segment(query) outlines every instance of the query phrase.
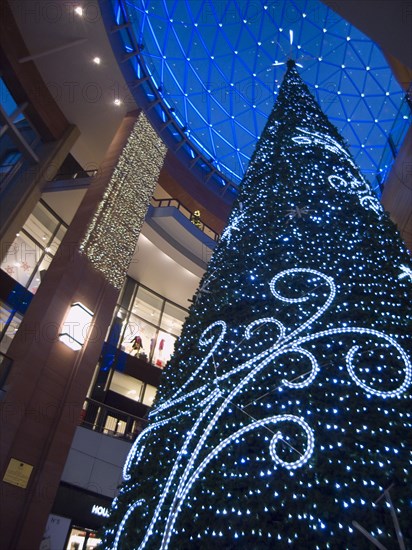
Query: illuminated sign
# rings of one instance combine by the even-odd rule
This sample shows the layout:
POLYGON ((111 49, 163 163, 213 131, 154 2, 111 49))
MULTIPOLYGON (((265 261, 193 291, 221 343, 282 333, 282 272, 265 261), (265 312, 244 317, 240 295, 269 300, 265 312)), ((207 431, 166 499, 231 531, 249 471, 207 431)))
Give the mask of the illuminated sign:
POLYGON ((103 517, 109 517, 109 511, 106 507, 95 504, 94 504, 91 510, 91 512, 94 516, 95 515, 103 517))

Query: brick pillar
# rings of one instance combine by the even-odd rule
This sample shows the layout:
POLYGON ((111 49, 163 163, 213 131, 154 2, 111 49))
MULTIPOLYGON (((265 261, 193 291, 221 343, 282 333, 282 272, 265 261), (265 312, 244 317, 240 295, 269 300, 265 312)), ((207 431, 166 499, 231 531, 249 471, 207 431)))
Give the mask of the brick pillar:
MULTIPOLYGON (((97 231, 89 233, 91 227, 98 230, 100 221, 95 217, 107 199, 107 192, 119 170, 119 160, 131 136, 136 123, 143 116, 136 112, 126 116, 108 150, 99 174, 94 178, 58 251, 45 277, 28 310, 8 352, 14 362, 6 386, 6 397, 0 405, 1 415, 1 445, 0 518, 1 548, 12 550, 36 550, 40 544, 49 512, 52 506, 75 429, 79 422, 83 403, 97 363, 119 292, 119 285, 109 283, 110 273, 100 270, 93 261, 93 251, 88 253, 88 243, 84 248, 85 234, 92 245, 97 231), (94 313, 94 327, 88 340, 79 352, 65 346, 57 337, 70 305, 77 301, 81 302, 94 313), (11 458, 33 467, 26 489, 3 480, 11 458)), ((129 183, 123 169, 118 187, 128 188, 129 183)), ((130 250, 134 251, 138 235, 130 243, 130 250)), ((110 203, 105 211, 110 210, 110 203)))

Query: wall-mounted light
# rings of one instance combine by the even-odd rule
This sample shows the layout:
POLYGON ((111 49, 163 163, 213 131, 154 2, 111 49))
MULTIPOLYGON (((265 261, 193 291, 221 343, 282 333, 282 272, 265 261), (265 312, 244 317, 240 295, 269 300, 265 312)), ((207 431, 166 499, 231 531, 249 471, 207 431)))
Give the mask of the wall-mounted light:
POLYGON ((62 326, 62 331, 59 335, 59 339, 67 346, 74 350, 80 350, 84 343, 90 328, 93 317, 93 313, 80 302, 77 302, 72 304, 65 320, 62 326))

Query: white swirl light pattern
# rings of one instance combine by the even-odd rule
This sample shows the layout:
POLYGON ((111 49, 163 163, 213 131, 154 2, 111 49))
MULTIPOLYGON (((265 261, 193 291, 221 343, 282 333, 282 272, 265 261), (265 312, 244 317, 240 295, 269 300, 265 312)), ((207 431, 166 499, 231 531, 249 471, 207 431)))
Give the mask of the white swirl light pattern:
MULTIPOLYGON (((287 444, 280 430, 274 434, 269 444, 268 452, 276 466, 292 470, 304 466, 312 455, 315 445, 315 435, 305 419, 293 415, 285 414, 262 419, 255 419, 249 416, 249 423, 221 441, 200 461, 198 456, 207 449, 212 431, 215 438, 219 419, 237 402, 243 390, 253 388, 253 381, 264 368, 273 364, 276 359, 286 354, 297 354, 309 360, 312 369, 291 380, 282 379, 282 384, 291 389, 299 390, 313 383, 320 370, 320 366, 315 356, 302 346, 307 343, 337 335, 347 334, 371 337, 377 340, 377 346, 394 349, 396 358, 402 367, 399 373, 403 380, 399 387, 385 391, 375 388, 359 378, 355 371, 354 359, 362 347, 355 345, 346 353, 346 367, 351 380, 367 394, 383 398, 390 398, 402 395, 412 383, 412 366, 406 352, 393 337, 373 329, 358 327, 333 328, 310 334, 302 335, 331 305, 336 295, 336 288, 333 278, 319 271, 307 268, 295 268, 280 272, 270 281, 270 288, 274 297, 283 302, 297 304, 309 301, 315 292, 327 288, 328 292, 324 304, 319 307, 312 316, 288 334, 285 326, 273 316, 254 320, 246 327, 242 341, 247 343, 258 328, 272 324, 277 328, 278 334, 271 346, 245 362, 220 375, 217 371, 214 354, 223 341, 228 329, 225 321, 215 321, 204 330, 199 340, 200 347, 211 346, 200 365, 172 398, 160 404, 152 413, 151 417, 156 417, 197 394, 204 395, 194 407, 200 411, 192 427, 185 436, 184 442, 179 450, 139 550, 143 550, 153 533, 162 533, 161 549, 166 550, 169 546, 175 524, 184 502, 193 485, 211 461, 230 444, 238 444, 240 436, 260 428, 267 428, 271 424, 287 423, 298 426, 306 436, 305 449, 303 453, 287 444), (313 284, 313 290, 302 296, 295 298, 284 296, 278 289, 280 282, 288 281, 287 288, 293 288, 288 280, 298 276, 307 275, 307 281, 313 284), (183 392, 206 366, 211 357, 215 366, 216 379, 192 391, 183 392), (230 390, 221 391, 221 382, 233 377, 243 370, 246 375, 230 390), (286 461, 279 454, 278 449, 282 444, 294 450, 299 456, 296 460, 286 461), (164 525, 160 525, 160 519, 166 498, 173 495, 173 501, 164 525)), ((140 435, 133 446, 126 463, 124 478, 130 479, 128 469, 142 458, 147 434, 177 418, 182 413, 178 410, 173 414, 155 422, 140 435)), ((119 525, 116 541, 120 539, 127 517, 119 525)), ((132 510, 131 506, 126 514, 128 518, 132 510)))
POLYGON ((229 245, 232 235, 233 231, 239 231, 239 227, 240 223, 244 217, 245 213, 242 213, 234 218, 227 226, 222 233, 221 238, 222 241, 228 240, 227 241, 229 245))
POLYGON ((347 179, 337 175, 332 175, 328 176, 328 181, 331 186, 337 190, 345 190, 351 193, 357 194, 361 205, 366 209, 371 209, 378 215, 382 214, 383 209, 379 201, 372 194, 370 186, 359 172, 355 164, 347 151, 335 140, 329 135, 311 131, 298 127, 297 130, 303 133, 301 135, 292 137, 292 141, 298 144, 304 145, 308 145, 312 144, 321 146, 322 148, 339 155, 340 161, 346 160, 356 173, 360 175, 360 180, 356 179, 349 171, 347 174, 347 179))
POLYGON ((400 279, 409 278, 410 281, 412 281, 412 269, 407 266, 403 265, 400 266, 401 272, 401 274, 397 277, 400 279))
POLYGON ((123 531, 125 525, 128 519, 135 509, 139 506, 145 503, 143 499, 136 501, 129 506, 120 524, 114 540, 113 547, 112 545, 113 550, 117 550, 121 535, 123 531))

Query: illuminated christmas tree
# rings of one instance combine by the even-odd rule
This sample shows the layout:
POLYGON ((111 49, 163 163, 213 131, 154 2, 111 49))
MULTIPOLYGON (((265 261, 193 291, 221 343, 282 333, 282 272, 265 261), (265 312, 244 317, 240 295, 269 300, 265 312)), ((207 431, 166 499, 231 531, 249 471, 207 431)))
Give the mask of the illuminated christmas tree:
POLYGON ((148 427, 137 439, 125 465, 124 480, 105 533, 104 547, 120 549, 244 549, 292 548, 322 549, 370 549, 374 539, 391 549, 411 542, 412 495, 411 316, 412 274, 410 260, 395 228, 354 163, 336 129, 329 123, 290 60, 278 99, 252 157, 231 215, 196 295, 173 357, 165 371, 148 427), (382 499, 373 504, 391 486, 382 499))

